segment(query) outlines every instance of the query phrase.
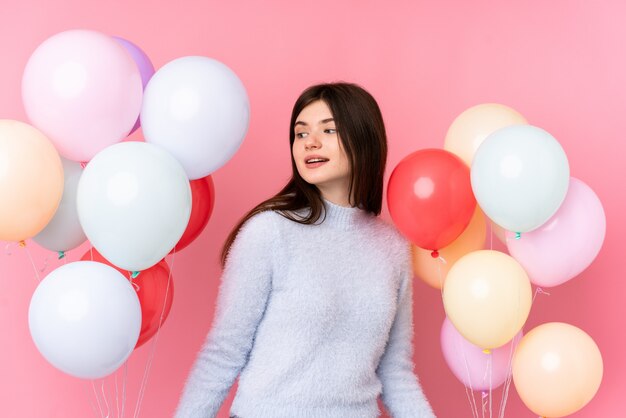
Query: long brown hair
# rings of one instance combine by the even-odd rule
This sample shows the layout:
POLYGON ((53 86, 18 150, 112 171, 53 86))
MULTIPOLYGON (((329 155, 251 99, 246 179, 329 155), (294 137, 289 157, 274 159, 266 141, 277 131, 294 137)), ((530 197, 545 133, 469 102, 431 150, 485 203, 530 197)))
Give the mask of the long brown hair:
MULTIPOLYGON (((351 165, 351 181, 348 195, 355 198, 352 205, 379 216, 382 207, 383 181, 387 155, 387 142, 385 128, 380 110, 374 98, 363 88, 353 83, 337 82, 313 85, 302 92, 293 107, 289 129, 290 150, 294 143, 296 118, 305 107, 318 100, 324 101, 332 113, 341 142, 351 165)), ((291 151, 292 176, 288 183, 274 196, 260 203, 246 214, 233 229, 224 243, 221 254, 221 266, 225 266, 227 254, 239 230, 246 221, 256 214, 268 210, 275 210, 287 219, 303 224, 311 224, 316 222, 322 214, 323 202, 319 189, 314 185, 307 183, 299 173, 291 151), (306 207, 311 208, 310 214, 303 218, 295 218, 288 212, 306 207)))

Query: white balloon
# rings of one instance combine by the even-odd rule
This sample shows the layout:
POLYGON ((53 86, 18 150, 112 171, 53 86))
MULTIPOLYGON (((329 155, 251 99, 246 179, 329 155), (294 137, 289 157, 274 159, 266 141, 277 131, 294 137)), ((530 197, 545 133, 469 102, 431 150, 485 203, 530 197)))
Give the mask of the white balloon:
POLYGON ((542 225, 557 211, 565 198, 569 183, 569 166, 565 152, 556 139, 543 129, 529 125, 516 125, 500 129, 489 135, 479 147, 474 157, 471 169, 471 183, 478 204, 488 217, 507 230, 515 232, 528 232, 542 225))
POLYGON ((249 101, 244 85, 231 69, 219 61, 201 56, 189 56, 176 59, 166 64, 153 75, 145 89, 140 117, 142 129, 147 142, 161 146, 171 153, 183 166, 190 180, 204 177, 212 173, 225 164, 238 150, 247 132, 249 120, 249 101))
POLYGON ((80 224, 76 206, 76 195, 79 181, 83 171, 81 164, 61 157, 64 173, 64 186, 62 198, 53 218, 44 229, 33 238, 36 243, 47 249, 58 252, 70 250, 79 246, 86 240, 86 236, 80 224))
POLYGON ((37 348, 47 361, 65 373, 84 379, 95 379, 104 377, 114 372, 131 354, 139 337, 141 325, 141 309, 139 300, 133 287, 123 275, 113 268, 105 264, 89 261, 80 261, 64 265, 54 270, 40 282, 31 299, 29 310, 29 327, 32 338, 37 348))
POLYGON ((177 243, 187 227, 191 210, 191 188, 184 170, 175 158, 156 145, 140 142, 124 142, 107 147, 96 155, 85 168, 78 187, 77 204, 80 223, 93 246, 111 263, 125 270, 136 271, 147 269, 162 260, 177 243))

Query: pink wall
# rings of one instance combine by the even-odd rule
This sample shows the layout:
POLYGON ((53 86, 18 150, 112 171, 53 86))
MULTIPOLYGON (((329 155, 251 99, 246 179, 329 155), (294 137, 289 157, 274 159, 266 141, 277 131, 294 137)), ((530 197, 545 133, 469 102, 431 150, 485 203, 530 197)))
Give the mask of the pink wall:
MULTIPOLYGON (((623 119, 626 108, 626 6, 621 0, 585 1, 580 0, 524 1, 329 1, 299 2, 280 0, 241 2, 186 0, 175 2, 134 1, 86 2, 75 0, 5 2, 2 7, 0 85, 0 117, 26 120, 20 96, 21 73, 33 48, 53 34, 71 28, 95 29, 129 39, 141 46, 159 68, 171 59, 187 55, 206 55, 222 61, 236 71, 248 89, 252 110, 249 134, 237 155, 214 175, 217 197, 212 221, 199 239, 176 257, 174 269, 176 293, 172 312, 160 335, 141 409, 141 417, 170 417, 189 368, 211 321, 220 271, 217 259, 221 243, 240 215, 262 199, 276 192, 289 177, 288 119, 292 103, 302 89, 312 83, 343 79, 363 84, 379 101, 387 124, 390 143, 387 177, 400 158, 419 148, 443 146, 444 134, 455 116, 472 105, 490 101, 506 104, 518 110, 532 123, 549 131, 561 142, 569 158, 571 173, 593 187, 605 206, 608 229, 605 244, 594 264, 581 276, 537 298, 525 330, 543 322, 562 321, 581 327, 597 341, 605 360, 605 376, 597 396, 576 417, 616 417, 625 415, 626 329, 624 246, 620 242, 626 235, 624 145, 623 119)), ((93 414, 88 401, 94 399, 91 383, 72 378, 53 369, 36 351, 27 328, 28 303, 37 283, 25 250, 11 246, 11 255, 0 251, 0 415, 10 417, 83 417, 93 414)), ((427 394, 440 418, 471 417, 464 389, 448 369, 440 352, 438 334, 444 316, 440 294, 418 281, 415 298, 416 366, 427 394)), ((126 416, 132 414, 151 346, 148 342, 132 356, 129 363, 126 416)), ((47 263, 44 275, 61 263, 34 243, 28 244, 37 268, 47 263)), ((512 386, 506 416, 529 417, 533 415, 520 402, 512 386)), ((109 401, 116 403, 114 379, 107 379, 104 390, 109 401)), ((78 259, 86 246, 69 254, 70 261, 78 259)), ((224 417, 234 394, 233 390, 219 417, 224 417)), ((500 402, 500 391, 495 393, 495 411, 500 402)))

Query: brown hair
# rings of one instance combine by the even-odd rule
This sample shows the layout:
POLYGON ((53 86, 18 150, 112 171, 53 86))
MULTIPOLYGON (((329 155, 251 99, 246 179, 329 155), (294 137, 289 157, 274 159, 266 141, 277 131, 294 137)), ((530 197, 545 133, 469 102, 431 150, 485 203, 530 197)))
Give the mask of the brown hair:
MULTIPOLYGON (((365 90, 356 84, 341 82, 314 85, 304 90, 294 104, 289 128, 290 148, 294 145, 295 134, 294 125, 299 114, 306 106, 318 100, 323 100, 331 110, 341 142, 351 165, 351 179, 348 195, 355 198, 353 205, 376 215, 380 214, 382 206, 383 182, 387 153, 387 142, 385 128, 380 110, 374 98, 365 90)), ((268 210, 275 210, 288 219, 303 224, 311 224, 317 221, 322 213, 323 203, 319 189, 314 185, 307 183, 299 173, 291 151, 292 176, 288 183, 274 196, 260 203, 246 214, 233 229, 224 243, 221 254, 221 266, 225 266, 227 254, 239 230, 246 221, 256 214, 268 210), (307 217, 296 219, 287 212, 300 209, 305 207, 312 208, 307 217)))

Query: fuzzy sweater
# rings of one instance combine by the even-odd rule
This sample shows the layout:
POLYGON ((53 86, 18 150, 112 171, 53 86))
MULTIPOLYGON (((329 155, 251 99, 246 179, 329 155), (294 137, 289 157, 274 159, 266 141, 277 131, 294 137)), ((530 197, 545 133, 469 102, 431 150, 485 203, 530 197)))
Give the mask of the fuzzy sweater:
MULTIPOLYGON (((412 274, 409 243, 389 223, 358 208, 342 207, 324 199, 325 214, 314 225, 303 225, 287 219, 274 210, 256 214, 243 225, 231 247, 222 276, 213 324, 193 366, 175 414, 175 418, 207 418, 215 416, 238 375, 240 383, 230 413, 242 418, 371 418, 380 416, 377 400, 379 394, 393 418, 426 418, 434 415, 413 371, 412 274)), ((309 208, 294 212, 301 215, 309 208)))

